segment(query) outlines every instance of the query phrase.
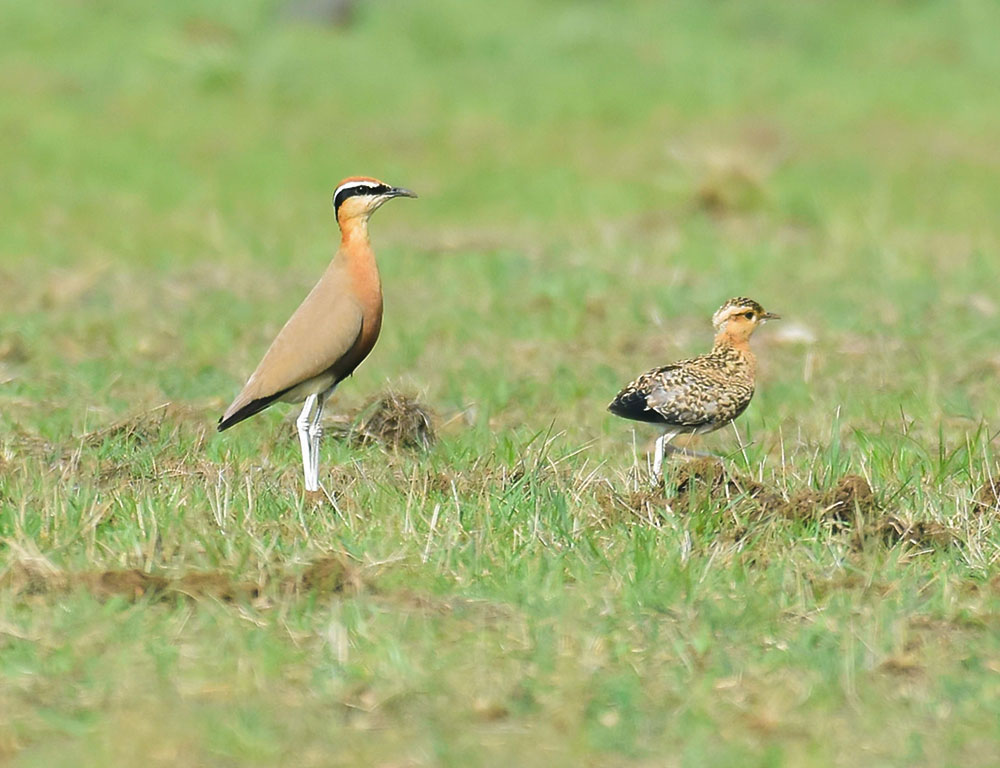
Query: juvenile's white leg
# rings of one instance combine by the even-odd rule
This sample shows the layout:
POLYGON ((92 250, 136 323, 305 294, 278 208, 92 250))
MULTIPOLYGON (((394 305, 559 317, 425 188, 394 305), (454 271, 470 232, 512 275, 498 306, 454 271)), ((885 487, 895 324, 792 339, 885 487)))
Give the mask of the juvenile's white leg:
POLYGON ((320 439, 322 435, 322 427, 321 420, 325 402, 329 392, 323 392, 316 396, 316 405, 315 412, 309 423, 308 432, 310 447, 310 464, 308 469, 309 477, 308 484, 311 479, 312 490, 319 490, 318 478, 319 450, 320 439))
POLYGON ((317 491, 318 487, 315 482, 311 482, 310 470, 312 463, 312 442, 310 438, 311 413, 317 401, 316 394, 307 396, 302 410, 296 420, 296 426, 301 446, 305 484, 306 491, 317 491))
POLYGON ((665 431, 657 438, 654 449, 654 458, 652 471, 654 482, 659 483, 662 478, 662 467, 664 455, 667 444, 677 435, 677 431, 665 431))
POLYGON ((654 480, 658 482, 662 475, 662 464, 664 452, 664 447, 667 435, 667 433, 662 433, 656 440, 654 450, 654 455, 652 473, 654 480))

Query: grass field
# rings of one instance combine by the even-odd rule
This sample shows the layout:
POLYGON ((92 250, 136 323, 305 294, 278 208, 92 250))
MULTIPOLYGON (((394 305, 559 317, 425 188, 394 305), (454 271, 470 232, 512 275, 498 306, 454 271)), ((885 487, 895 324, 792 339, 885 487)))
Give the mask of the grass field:
POLYGON ((1000 100, 1000 9, 989 0, 860 3, 368 0, 345 28, 300 20, 272 3, 0 2, 0 742, 0 761, 19 766, 991 766, 1000 752, 1000 512, 995 492, 1000 322, 1000 100), (328 405, 331 426, 361 423, 381 392, 407 392, 433 411, 437 440, 427 451, 325 439, 320 479, 336 503, 305 500, 291 407, 276 407, 220 436, 215 421, 335 249, 337 234, 329 197, 339 178, 360 172, 415 189, 421 199, 388 204, 371 223, 386 293, 385 330, 373 354, 328 405), (708 349, 711 313, 730 295, 749 295, 786 319, 758 332, 759 392, 738 426, 705 438, 700 447, 727 456, 723 470, 678 462, 656 492, 643 479, 651 432, 604 411, 619 386, 647 367, 708 349))

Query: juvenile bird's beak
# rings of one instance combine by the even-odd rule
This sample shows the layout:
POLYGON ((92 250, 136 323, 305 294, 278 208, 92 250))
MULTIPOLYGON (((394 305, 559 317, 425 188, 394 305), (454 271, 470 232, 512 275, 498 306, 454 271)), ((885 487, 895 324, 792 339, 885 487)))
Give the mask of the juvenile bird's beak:
POLYGON ((405 188, 399 187, 394 187, 389 190, 389 197, 402 197, 417 198, 418 196, 413 192, 405 188))
POLYGON ((779 320, 781 319, 780 315, 768 312, 761 315, 761 320, 765 322, 771 320, 779 320))

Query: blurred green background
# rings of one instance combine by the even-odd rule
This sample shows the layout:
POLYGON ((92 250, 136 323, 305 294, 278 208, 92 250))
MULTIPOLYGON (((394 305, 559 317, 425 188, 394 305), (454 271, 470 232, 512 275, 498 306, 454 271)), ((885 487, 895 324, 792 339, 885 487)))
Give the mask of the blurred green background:
POLYGON ((402 377, 454 409, 473 399, 537 425, 605 425, 600 407, 636 369, 704 347, 708 316, 728 295, 748 294, 808 328, 821 360, 808 392, 778 370, 801 364, 801 349, 767 367, 772 412, 815 410, 829 422, 832 399, 854 417, 895 420, 900 399, 930 417, 978 417, 998 402, 972 380, 995 371, 996 303, 993 298, 998 105, 987 95, 998 74, 992 3, 771 4, 767 3, 361 3, 345 27, 306 21, 279 4, 174 4, 158 11, 102 3, 10 4, 5 7, 2 235, 5 330, 32 352, 21 393, 80 399, 59 426, 80 429, 90 408, 118 413, 161 399, 229 397, 321 268, 337 242, 329 195, 343 175, 367 173, 418 189, 422 202, 380 213, 373 228, 387 291, 387 330, 359 390, 402 377), (860 367, 866 396, 852 398, 846 385, 860 367))
POLYGON ((313 2, 0 2, 0 757, 19 764, 376 765, 993 765, 1000 740, 996 509, 976 494, 997 475, 990 423, 1000 403, 998 262, 1000 141, 1000 6, 990 0, 821 2, 363 0, 335 24, 313 2), (640 503, 663 518, 608 514, 608 498, 628 498, 650 434, 603 411, 618 388, 644 369, 708 349, 711 313, 729 296, 746 294, 786 318, 758 333, 759 392, 740 424, 705 441, 787 497, 859 472, 892 515, 949 528, 957 544, 941 550, 902 542, 860 551, 829 525, 773 523, 746 542, 723 535, 735 512, 723 503, 676 515, 663 495, 640 503), (326 441, 320 475, 338 506, 302 500, 300 462, 284 405, 216 437, 214 422, 337 247, 330 195, 342 176, 368 174, 417 190, 421 199, 386 206, 371 223, 387 298, 383 335, 373 354, 328 406, 332 416, 349 414, 386 387, 413 392, 436 413, 440 443, 424 455, 326 441), (103 594, 92 574, 127 568, 167 576, 209 569, 260 586, 255 600, 103 594), (283 578, 328 553, 348 553, 372 585, 357 594, 288 594, 283 578))

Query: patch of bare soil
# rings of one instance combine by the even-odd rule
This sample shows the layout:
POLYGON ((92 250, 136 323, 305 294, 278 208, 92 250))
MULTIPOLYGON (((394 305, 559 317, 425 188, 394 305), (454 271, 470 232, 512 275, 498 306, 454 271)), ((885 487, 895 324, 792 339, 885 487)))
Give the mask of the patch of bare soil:
POLYGON ((422 615, 445 615, 466 616, 478 625, 507 620, 513 615, 509 606, 485 600, 437 596, 403 587, 383 590, 375 586, 372 568, 361 565, 344 554, 332 554, 316 559, 301 570, 276 571, 262 584, 241 581, 222 571, 193 571, 177 576, 147 573, 138 569, 123 569, 75 573, 62 571, 42 556, 23 555, 11 561, 0 573, 0 590, 8 590, 21 597, 35 597, 69 594, 84 590, 103 602, 117 597, 129 601, 169 602, 185 598, 196 603, 209 600, 238 604, 252 603, 257 609, 274 605, 263 592, 268 585, 282 594, 286 600, 313 596, 319 598, 344 598, 362 594, 392 609, 422 615))
POLYGON ((365 590, 366 585, 360 566, 343 556, 328 556, 311 563, 298 577, 291 577, 288 581, 294 592, 310 592, 322 594, 357 594, 365 590))
POLYGON ((933 521, 906 521, 894 515, 888 515, 857 531, 854 542, 860 547, 864 544, 860 537, 875 538, 890 546, 903 543, 923 549, 942 549, 958 544, 960 540, 954 531, 943 524, 933 521))
POLYGON ((879 505, 872 488, 864 477, 849 474, 842 477, 833 489, 824 492, 809 490, 803 490, 796 494, 786 503, 779 505, 778 510, 781 515, 789 519, 802 520, 821 519, 843 524, 861 520, 868 520, 878 513, 879 505))
POLYGON ((873 581, 857 573, 842 573, 830 578, 813 577, 809 579, 815 597, 820 600, 831 594, 843 591, 856 591, 866 595, 874 594, 880 597, 887 595, 894 588, 892 584, 879 581, 873 581))
POLYGON ((235 602, 257 598, 260 591, 257 585, 239 581, 220 571, 190 572, 175 578, 147 573, 136 569, 86 573, 68 577, 69 588, 82 586, 99 599, 104 600, 119 596, 133 601, 144 597, 159 600, 167 600, 179 595, 195 599, 217 599, 226 602, 235 602))
POLYGON ((37 595, 52 591, 65 589, 68 582, 67 577, 58 569, 42 557, 12 558, 0 573, 0 588, 9 589, 16 594, 37 595))
POLYGON ((13 562, 0 577, 0 586, 22 595, 38 595, 70 592, 81 589, 88 591, 96 598, 103 601, 117 596, 132 601, 147 598, 153 600, 167 600, 180 595, 195 599, 210 598, 232 603, 259 597, 260 591, 257 585, 239 581, 220 571, 192 572, 176 577, 147 573, 138 569, 127 569, 72 573, 60 571, 44 560, 13 562))
MULTIPOLYGON (((736 516, 725 517, 735 525, 734 533, 740 539, 755 525, 777 520, 828 521, 834 531, 850 530, 853 534, 852 544, 859 550, 876 541, 888 546, 906 544, 924 549, 940 549, 957 544, 959 539, 955 532, 946 526, 934 521, 907 521, 896 515, 886 513, 872 487, 864 477, 852 474, 843 475, 833 488, 822 492, 806 488, 786 500, 777 489, 740 474, 715 458, 702 458, 677 465, 668 477, 667 488, 674 487, 673 495, 666 499, 672 509, 679 514, 703 504, 713 507, 728 505, 736 508, 745 522, 739 522, 736 516)), ((655 523, 662 518, 664 500, 658 488, 622 494, 611 491, 599 496, 598 500, 605 514, 624 511, 643 520, 655 523)))
POLYGON ((253 583, 237 581, 227 574, 219 571, 208 571, 206 572, 192 572, 170 582, 169 587, 170 591, 194 598, 208 597, 222 600, 226 602, 239 602, 252 600, 260 596, 260 587, 253 583))
POLYGON ((163 577, 145 573, 136 569, 131 569, 69 575, 68 580, 69 587, 83 587, 92 593, 96 598, 104 600, 119 596, 132 600, 153 596, 162 597, 170 581, 163 577))
POLYGON ((601 509, 603 519, 612 525, 635 518, 648 523, 657 524, 662 517, 664 502, 663 492, 660 488, 646 487, 630 490, 620 493, 612 487, 610 483, 599 485, 596 496, 597 502, 601 509))
MULTIPOLYGON (((194 444, 185 450, 188 455, 197 457, 208 435, 214 431, 204 411, 187 405, 168 402, 97 429, 57 442, 49 442, 40 435, 27 432, 23 427, 15 426, 5 437, 4 449, 12 450, 19 459, 28 458, 44 461, 66 481, 81 476, 97 479, 104 487, 117 486, 137 480, 155 480, 162 476, 181 476, 193 473, 187 460, 162 452, 153 468, 147 467, 140 473, 130 453, 152 445, 177 443, 180 432, 194 437, 194 444), (129 450, 116 452, 118 458, 98 458, 105 443, 116 443, 129 450)), ((213 475, 218 469, 203 461, 213 475)))
POLYGON ((783 501, 781 495, 759 482, 728 469, 720 460, 713 458, 700 458, 678 465, 669 480, 676 491, 670 505, 677 511, 682 511, 700 503, 724 503, 736 500, 746 502, 755 516, 759 517, 781 505, 783 501))
POLYGON ((879 664, 878 669, 881 672, 890 675, 900 677, 914 677, 923 673, 925 669, 917 653, 909 652, 902 652, 888 657, 879 664))
MULTIPOLYGON (((725 505, 737 509, 748 524, 761 523, 767 520, 829 520, 839 524, 836 528, 842 528, 844 523, 866 521, 876 516, 880 508, 874 492, 866 480, 858 475, 844 475, 832 489, 825 491, 803 490, 786 500, 778 489, 741 474, 716 458, 700 458, 675 465, 666 479, 667 497, 658 487, 620 493, 611 488, 598 495, 598 501, 604 513, 612 520, 624 513, 651 522, 661 519, 665 500, 674 512, 682 513, 702 505, 717 508, 725 505)), ((734 523, 737 517, 729 517, 734 523)))
MULTIPOLYGON (((967 580, 962 583, 961 588, 964 593, 975 595, 981 594, 990 595, 1000 595, 1000 574, 999 574, 986 581, 974 580, 967 580)), ((1000 620, 1000 615, 997 619, 1000 620)))
POLYGON ((894 514, 886 513, 867 480, 861 476, 848 474, 842 477, 833 489, 824 492, 809 490, 799 492, 777 510, 788 519, 803 520, 821 520, 831 522, 835 530, 842 530, 849 526, 853 532, 853 545, 860 550, 868 543, 877 541, 889 546, 904 543, 924 549, 941 549, 955 544, 958 540, 952 529, 933 521, 907 521, 894 514))
MULTIPOLYGON (((604 519, 610 524, 634 519, 653 525, 659 525, 668 510, 681 515, 702 506, 711 508, 734 507, 749 519, 759 521, 771 510, 783 503, 782 497, 774 490, 729 468, 719 459, 708 457, 676 463, 669 468, 663 486, 642 486, 620 492, 608 483, 598 487, 596 498, 604 519)), ((747 532, 740 524, 736 534, 738 538, 747 532)), ((734 517, 728 515, 727 520, 736 521, 734 517)))

